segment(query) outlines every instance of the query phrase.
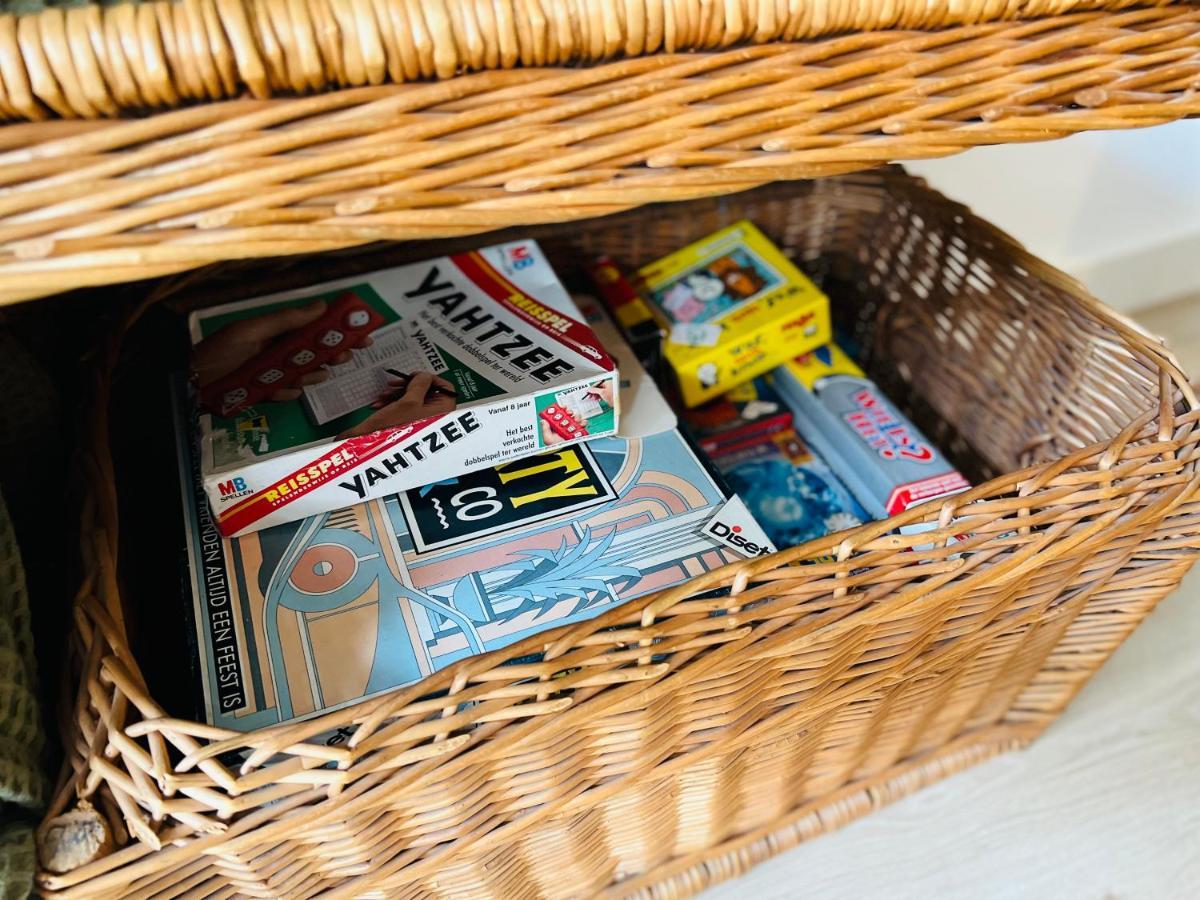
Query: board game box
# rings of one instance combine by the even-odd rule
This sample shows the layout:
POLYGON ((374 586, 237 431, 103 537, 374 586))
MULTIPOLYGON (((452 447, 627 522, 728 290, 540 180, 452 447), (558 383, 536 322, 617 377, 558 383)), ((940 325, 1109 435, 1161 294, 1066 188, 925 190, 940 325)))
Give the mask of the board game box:
POLYGON ((862 524, 870 518, 826 463, 814 453, 790 427, 748 439, 736 448, 712 455, 712 462, 724 476, 731 490, 738 494, 769 539, 778 547, 790 547, 862 524))
POLYGON ((711 457, 790 428, 792 423, 792 412, 774 388, 767 376, 760 376, 735 388, 718 398, 696 407, 681 410, 680 417, 685 427, 704 452, 711 457))
POLYGON ((669 406, 623 345, 601 333, 619 358, 625 406, 637 414, 622 417, 622 435, 548 448, 543 453, 228 539, 219 534, 188 447, 187 402, 177 404, 191 583, 206 717, 211 724, 243 731, 318 714, 412 682, 469 655, 502 648, 537 632, 597 615, 619 603, 683 582, 729 562, 774 550, 743 505, 678 430, 669 406))
POLYGON ((614 434, 618 419, 617 368, 599 340, 585 323, 534 241, 520 241, 201 310, 189 317, 198 410, 199 452, 206 494, 222 535, 237 535, 474 471, 554 447, 614 434))
POLYGON ((639 269, 636 282, 668 333, 663 357, 676 377, 683 402, 688 407, 710 400, 798 355, 831 340, 829 303, 825 295, 753 224, 743 220, 639 269))
POLYGON ((792 408, 794 428, 833 469, 872 518, 881 519, 904 510, 913 505, 957 493, 970 487, 966 479, 945 459, 937 448, 904 416, 841 348, 831 343, 779 367, 772 374, 774 385, 792 408))

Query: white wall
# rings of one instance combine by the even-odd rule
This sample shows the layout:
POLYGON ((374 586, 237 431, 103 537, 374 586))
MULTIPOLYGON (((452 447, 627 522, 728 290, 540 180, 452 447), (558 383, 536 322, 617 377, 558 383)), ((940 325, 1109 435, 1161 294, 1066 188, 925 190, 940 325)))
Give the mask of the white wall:
POLYGON ((979 148, 950 158, 907 163, 908 171, 921 175, 942 192, 965 203, 1024 243, 1032 252, 1085 282, 1095 295, 1120 310, 1131 311, 1190 296, 1200 297, 1200 119, 1140 130, 1093 132, 1046 143, 979 148))

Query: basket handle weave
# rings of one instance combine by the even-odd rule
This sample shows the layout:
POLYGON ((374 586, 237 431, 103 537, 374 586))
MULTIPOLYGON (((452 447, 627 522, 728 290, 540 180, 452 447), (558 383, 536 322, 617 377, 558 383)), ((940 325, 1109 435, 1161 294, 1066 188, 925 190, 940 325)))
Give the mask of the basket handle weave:
POLYGON ((1015 0, 1001 5, 978 0, 860 0, 836 4, 820 0, 488 0, 132 0, 111 5, 95 3, 0 16, 0 118, 39 120, 53 116, 95 118, 248 94, 262 99, 278 93, 308 93, 330 88, 452 77, 460 72, 585 62, 664 51, 711 50, 742 42, 790 41, 841 32, 943 27, 1098 10, 1168 5, 1172 0, 1015 0))

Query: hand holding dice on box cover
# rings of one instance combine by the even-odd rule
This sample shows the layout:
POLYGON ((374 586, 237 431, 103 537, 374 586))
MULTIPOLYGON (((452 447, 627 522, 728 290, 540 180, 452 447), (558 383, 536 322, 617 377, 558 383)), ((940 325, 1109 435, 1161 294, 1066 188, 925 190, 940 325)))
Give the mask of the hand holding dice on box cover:
POLYGON ((614 381, 610 378, 601 380, 584 388, 561 392, 556 397, 556 402, 539 412, 539 426, 543 446, 550 446, 588 436, 589 432, 588 422, 592 418, 602 413, 605 408, 611 409, 614 405, 614 381))
POLYGON ((297 307, 288 307, 230 323, 195 345, 193 366, 200 383, 202 403, 209 412, 226 417, 254 404, 267 401, 282 402, 299 398, 302 387, 322 382, 330 376, 325 366, 348 362, 353 349, 371 345, 370 333, 383 323, 382 317, 354 294, 347 292, 336 298, 332 304, 321 301, 297 307))

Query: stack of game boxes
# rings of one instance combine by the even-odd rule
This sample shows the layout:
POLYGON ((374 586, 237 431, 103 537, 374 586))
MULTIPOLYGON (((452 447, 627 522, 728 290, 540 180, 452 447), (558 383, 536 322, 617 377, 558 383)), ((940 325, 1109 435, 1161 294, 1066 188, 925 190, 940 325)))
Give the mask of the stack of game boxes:
POLYGON ((175 389, 180 472, 184 490, 197 676, 207 722, 242 731, 318 714, 418 680, 466 656, 500 649, 537 632, 582 619, 739 559, 770 553, 966 487, 961 477, 831 341, 829 300, 751 224, 743 221, 643 268, 629 279, 607 258, 587 267, 602 303, 568 293, 534 241, 519 241, 194 312, 189 319, 193 366, 175 389))
POLYGON ((684 425, 776 546, 792 546, 874 519, 891 516, 916 503, 938 499, 965 489, 967 482, 833 340, 828 298, 752 224, 743 220, 644 267, 628 280, 611 260, 602 260, 590 270, 598 292, 628 331, 636 323, 644 336, 647 321, 657 325, 658 345, 645 359, 661 366, 684 425), (642 302, 638 316, 630 316, 632 294, 642 302))
POLYGON ((742 504, 677 428, 676 415, 598 306, 570 298, 534 242, 519 242, 200 311, 190 317, 194 365, 177 404, 198 662, 205 716, 212 725, 244 730, 313 715, 419 679, 468 655, 499 649, 536 632, 596 615, 623 601, 665 588, 732 561, 773 550, 742 504))

